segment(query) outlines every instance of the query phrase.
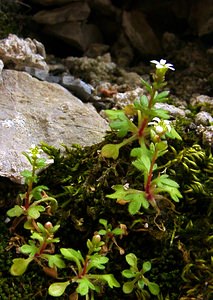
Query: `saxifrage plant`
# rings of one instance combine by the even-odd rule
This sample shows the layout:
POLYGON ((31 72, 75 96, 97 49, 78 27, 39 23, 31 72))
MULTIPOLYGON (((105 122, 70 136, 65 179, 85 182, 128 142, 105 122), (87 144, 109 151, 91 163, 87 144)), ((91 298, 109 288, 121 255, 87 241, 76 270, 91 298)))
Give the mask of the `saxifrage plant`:
MULTIPOLYGON (((143 79, 142 82, 147 92, 147 95, 143 95, 131 104, 119 110, 107 110, 106 113, 110 121, 111 129, 116 132, 118 137, 123 139, 119 144, 107 144, 103 147, 101 152, 102 156, 109 158, 118 159, 120 148, 137 140, 140 147, 133 147, 129 155, 134 158, 132 163, 142 174, 143 178, 142 189, 137 190, 129 187, 128 183, 124 185, 116 185, 112 188, 116 191, 106 197, 117 199, 118 203, 123 204, 128 203, 128 207, 129 213, 133 215, 139 212, 141 208, 148 209, 150 205, 156 210, 156 219, 160 214, 159 201, 165 201, 170 203, 170 198, 177 203, 182 196, 179 190, 179 184, 174 180, 169 177, 166 173, 166 168, 162 171, 158 171, 157 159, 167 153, 168 149, 168 139, 182 139, 176 131, 169 120, 170 116, 166 110, 156 107, 156 104, 164 102, 168 100, 169 91, 158 91, 166 86, 165 75, 168 69, 174 70, 173 66, 164 60, 158 62, 154 60, 152 63, 156 64, 156 71, 152 75, 153 83, 149 83, 143 79)), ((164 227, 156 223, 159 229, 165 230, 164 227)))

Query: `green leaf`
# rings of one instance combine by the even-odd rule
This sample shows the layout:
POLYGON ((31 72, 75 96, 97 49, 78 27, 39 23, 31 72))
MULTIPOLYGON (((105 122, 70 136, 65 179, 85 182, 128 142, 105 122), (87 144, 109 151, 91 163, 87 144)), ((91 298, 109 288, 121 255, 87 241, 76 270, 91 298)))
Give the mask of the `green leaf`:
POLYGON ((169 178, 170 177, 166 174, 164 174, 155 179, 156 184, 161 187, 162 186, 166 185, 177 188, 179 187, 179 184, 175 181, 169 178))
POLYGON ((128 294, 132 292, 134 288, 134 281, 132 281, 124 283, 122 289, 125 294, 128 294))
POLYGON ((176 130, 175 130, 172 126, 170 132, 167 132, 166 135, 168 137, 174 139, 182 140, 181 136, 180 136, 176 130))
POLYGON ((19 173, 22 175, 26 180, 26 178, 31 179, 32 179, 32 171, 26 170, 23 171, 19 173))
POLYGON ((43 238, 42 233, 34 232, 33 232, 31 236, 32 239, 35 239, 39 241, 39 242, 43 242, 44 240, 44 236, 43 238))
POLYGON ((42 197, 42 191, 47 190, 48 190, 48 187, 47 187, 43 185, 39 186, 37 186, 34 188, 33 189, 31 193, 32 193, 33 197, 37 200, 41 199, 42 197))
POLYGON ((38 168, 42 168, 46 166, 47 165, 46 160, 45 158, 38 158, 36 161, 36 167, 38 168))
POLYGON ((54 283, 50 285, 48 291, 49 295, 53 296, 54 297, 60 297, 65 291, 65 290, 70 283, 70 281, 65 281, 67 282, 60 282, 54 283))
POLYGON ((40 217, 40 212, 44 212, 45 210, 45 208, 43 206, 39 205, 35 206, 30 206, 28 210, 27 211, 28 214, 31 218, 36 219, 40 217))
POLYGON ((120 287, 120 284, 119 283, 115 278, 113 274, 102 274, 104 275, 100 275, 97 277, 101 280, 103 280, 107 282, 109 287, 111 288, 116 287, 120 287))
POLYGON ((99 219, 99 223, 102 224, 106 229, 107 227, 108 221, 104 219, 99 219))
POLYGON ((150 157, 149 157, 145 155, 143 155, 132 163, 137 169, 141 171, 146 171, 144 172, 148 173, 150 169, 151 163, 150 157))
POLYGON ((101 230, 100 230, 97 232, 101 235, 106 235, 107 233, 107 231, 103 229, 101 230))
POLYGON ((108 117, 111 121, 110 123, 110 127, 114 130, 118 131, 117 135, 120 137, 123 137, 130 131, 136 130, 137 127, 131 122, 122 110, 107 110, 105 111, 108 117))
POLYGON ((116 228, 112 230, 112 233, 115 235, 120 235, 124 233, 124 231, 120 228, 116 228))
POLYGON ((140 98, 138 98, 134 101, 134 105, 135 109, 145 113, 145 111, 146 111, 148 107, 149 101, 146 95, 141 96, 140 98))
POLYGON ((97 253, 95 253, 95 254, 91 256, 89 262, 87 270, 88 271, 92 268, 105 269, 104 263, 105 265, 109 260, 109 258, 105 256, 103 256, 97 253))
POLYGON ((128 210, 131 215, 134 215, 139 212, 139 211, 141 207, 141 203, 140 201, 136 201, 134 200, 130 202, 128 206, 128 210))
POLYGON ((158 285, 158 284, 151 282, 149 282, 148 284, 149 292, 150 290, 151 294, 156 295, 158 295, 160 291, 160 289, 158 285))
POLYGON ((144 288, 145 283, 143 279, 139 279, 141 280, 138 280, 137 285, 138 283, 138 286, 142 291, 144 288))
POLYGON ((147 262, 144 262, 143 265, 143 271, 144 273, 150 271, 151 269, 151 264, 148 260, 147 262))
POLYGON ((61 248, 60 250, 62 254, 65 258, 66 259, 72 261, 74 261, 76 263, 79 273, 82 268, 81 264, 85 263, 84 262, 84 260, 80 251, 79 250, 77 251, 73 249, 69 248, 61 248))
POLYGON ((115 185, 111 187, 116 191, 112 194, 106 196, 109 198, 114 199, 122 199, 127 193, 127 192, 122 185, 115 185))
POLYGON ((122 271, 122 275, 127 278, 131 278, 135 277, 135 271, 134 273, 131 269, 127 269, 122 271))
POLYGON ((18 217, 22 215, 23 213, 24 215, 24 211, 23 208, 17 205, 15 205, 15 206, 7 211, 7 215, 10 217, 18 217))
POLYGON ((152 87, 148 82, 143 79, 140 80, 142 80, 142 84, 145 86, 146 90, 150 93, 152 92, 152 87))
POLYGON ((155 104, 157 102, 164 102, 168 100, 167 96, 168 96, 170 92, 168 91, 162 91, 164 92, 157 93, 154 98, 154 99, 155 104))
POLYGON ((30 257, 26 259, 22 258, 17 258, 13 259, 13 263, 10 269, 10 273, 14 276, 21 276, 26 270, 29 264, 33 259, 34 258, 30 257))
POLYGON ((152 110, 151 108, 151 113, 152 117, 157 117, 161 119, 164 119, 165 120, 170 118, 168 111, 167 111, 163 109, 161 109, 153 108, 152 110))
POLYGON ((142 205, 146 210, 149 206, 149 203, 145 197, 145 193, 144 192, 135 190, 135 193, 132 193, 127 195, 122 198, 125 200, 130 201, 129 204, 128 209, 130 213, 131 214, 133 215, 136 214, 140 209, 142 205))
POLYGON ((104 157, 109 158, 113 158, 114 160, 118 158, 119 154, 120 144, 106 144, 106 145, 102 147, 101 151, 101 155, 104 157))
POLYGON ((65 268, 66 266, 66 265, 62 258, 61 259, 61 255, 57 254, 52 255, 48 254, 42 254, 42 257, 44 257, 48 259, 48 263, 49 267, 54 268, 54 267, 61 268, 65 268))
POLYGON ((39 250, 38 246, 37 248, 36 245, 32 242, 34 241, 29 241, 29 246, 28 244, 21 246, 21 252, 24 254, 31 254, 29 255, 34 256, 39 250))
POLYGON ((137 269, 137 258, 135 254, 131 253, 130 253, 125 256, 127 257, 125 257, 128 264, 135 269, 137 269))
POLYGON ((84 296, 88 294, 89 290, 90 289, 95 290, 95 286, 85 277, 84 278, 78 279, 77 282, 79 283, 77 288, 76 291, 82 296, 84 296))

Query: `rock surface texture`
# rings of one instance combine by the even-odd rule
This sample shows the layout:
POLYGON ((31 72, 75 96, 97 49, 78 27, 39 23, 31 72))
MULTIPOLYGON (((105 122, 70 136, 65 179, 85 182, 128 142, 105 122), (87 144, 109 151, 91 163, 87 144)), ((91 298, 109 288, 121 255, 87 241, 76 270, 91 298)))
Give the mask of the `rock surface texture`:
POLYGON ((12 70, 3 70, 2 74, 3 82, 0 87, 0 176, 8 177, 16 182, 20 182, 20 172, 27 167, 27 163, 21 151, 26 151, 33 144, 37 144, 43 141, 58 147, 63 143, 70 146, 75 143, 83 145, 90 145, 101 141, 108 127, 107 122, 103 119, 100 116, 90 104, 84 104, 65 89, 57 84, 43 82, 31 77, 28 73, 12 70))
POLYGON ((10 67, 20 70, 26 66, 31 67, 42 69, 48 72, 48 67, 45 61, 46 55, 45 49, 42 43, 34 39, 33 40, 29 38, 24 39, 20 38, 13 34, 9 34, 8 37, 0 41, 0 57, 4 64, 10 67))
POLYGON ((169 1, 165 0, 160 1, 154 0, 136 0, 132 1, 126 0, 121 1, 101 0, 33 0, 33 3, 39 3, 40 5, 32 19, 40 26, 40 33, 44 33, 45 37, 52 37, 62 41, 67 44, 70 52, 77 50, 82 54, 90 55, 94 57, 91 50, 95 48, 100 50, 100 56, 106 48, 110 46, 110 51, 117 63, 127 66, 139 56, 143 58, 150 57, 155 57, 161 55, 165 49, 163 35, 167 32, 174 34, 180 34, 184 36, 191 35, 200 38, 211 39, 213 31, 213 6, 211 0, 199 0, 195 1, 183 0, 178 1, 174 0, 169 1))

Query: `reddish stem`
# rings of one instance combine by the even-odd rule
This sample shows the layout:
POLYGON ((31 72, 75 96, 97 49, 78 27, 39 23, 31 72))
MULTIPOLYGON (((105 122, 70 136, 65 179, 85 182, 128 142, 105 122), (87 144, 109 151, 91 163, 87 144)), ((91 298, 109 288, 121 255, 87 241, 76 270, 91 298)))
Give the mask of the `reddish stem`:
POLYGON ((81 278, 86 274, 86 270, 88 265, 88 257, 87 255, 84 263, 84 266, 82 271, 81 274, 80 273, 78 277, 81 278))
POLYGON ((144 131, 147 126, 148 122, 148 118, 144 118, 144 119, 138 131, 138 136, 140 139, 143 135, 144 131))

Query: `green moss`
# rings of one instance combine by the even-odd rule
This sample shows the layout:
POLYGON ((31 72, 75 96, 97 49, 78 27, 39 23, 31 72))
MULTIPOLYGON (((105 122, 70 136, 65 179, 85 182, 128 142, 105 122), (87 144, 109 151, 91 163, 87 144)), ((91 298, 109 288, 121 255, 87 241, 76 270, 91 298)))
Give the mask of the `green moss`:
MULTIPOLYGON (((212 173, 213 159, 209 149, 205 149, 200 145, 192 145, 191 140, 185 140, 172 146, 177 149, 170 148, 168 154, 159 161, 160 171, 167 169, 167 173, 179 183, 184 197, 175 208, 164 202, 160 203, 161 214, 158 218, 158 222, 164 224, 166 231, 160 231, 154 223, 155 213, 152 209, 144 210, 140 215, 130 216, 126 206, 121 206, 112 199, 107 198, 106 195, 112 193, 112 185, 129 183, 135 188, 140 188, 142 180, 141 175, 132 165, 129 156, 130 147, 126 147, 122 149, 118 160, 107 159, 100 156, 99 151, 106 142, 115 141, 114 135, 108 135, 103 143, 84 148, 75 145, 71 148, 65 148, 63 155, 59 150, 44 144, 42 149, 54 159, 54 163, 40 175, 40 183, 50 187, 49 194, 57 198, 59 205, 58 213, 53 217, 52 222, 62 224, 58 233, 61 241, 59 247, 71 247, 86 253, 86 242, 100 226, 98 220, 103 217, 114 226, 121 224, 126 224, 128 231, 128 235, 117 241, 126 253, 134 252, 141 262, 148 260, 153 264, 149 279, 159 284, 161 289, 162 300, 175 300, 180 299, 189 300, 194 297, 206 297, 207 300, 211 300, 212 281, 211 277, 212 271, 211 259, 212 251, 212 215, 213 177, 212 173)), ((52 281, 36 265, 20 278, 11 277, 8 270, 15 255, 15 248, 12 252, 4 251, 10 237, 7 226, 1 221, 1 227, 0 261, 1 273, 0 282, 2 299, 47 299, 51 299, 47 294, 47 288, 52 281)), ((127 267, 124 258, 115 247, 109 255, 110 260, 106 270, 107 274, 112 272, 121 284, 124 280, 121 275, 121 271, 127 267)), ((100 299, 135 299, 135 294, 130 295, 126 298, 120 289, 104 289, 100 299)), ((61 299, 68 299, 69 290, 67 292, 61 299)))

